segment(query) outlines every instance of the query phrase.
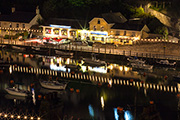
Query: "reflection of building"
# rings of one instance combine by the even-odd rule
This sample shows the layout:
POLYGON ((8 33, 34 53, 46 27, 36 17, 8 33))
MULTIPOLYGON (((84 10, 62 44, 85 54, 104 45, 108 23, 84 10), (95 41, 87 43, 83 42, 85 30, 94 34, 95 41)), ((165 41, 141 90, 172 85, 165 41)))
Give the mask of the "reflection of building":
POLYGON ((15 10, 14 6, 12 9, 12 13, 9 15, 1 15, 0 18, 0 33, 2 36, 7 35, 15 35, 17 33, 21 33, 25 31, 38 32, 42 32, 38 30, 33 30, 31 29, 33 26, 38 24, 38 20, 42 20, 42 16, 40 14, 38 6, 36 9, 36 13, 27 12, 15 11, 15 10))
MULTIPOLYGON (((146 32, 149 32, 148 26, 139 24, 140 19, 136 19, 127 21, 127 19, 119 12, 115 13, 109 12, 111 13, 106 13, 101 15, 100 17, 96 17, 94 18, 89 22, 90 30, 99 31, 107 31, 108 33, 108 39, 105 41, 112 43, 112 42, 120 44, 132 43, 133 40, 137 40, 143 37, 143 33, 145 36, 146 32)), ((95 39, 96 41, 96 38, 95 39)))

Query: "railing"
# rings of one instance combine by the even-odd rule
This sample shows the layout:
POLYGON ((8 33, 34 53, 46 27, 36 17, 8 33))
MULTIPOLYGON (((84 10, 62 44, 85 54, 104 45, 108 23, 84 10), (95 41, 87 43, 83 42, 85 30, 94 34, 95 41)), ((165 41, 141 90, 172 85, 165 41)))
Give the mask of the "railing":
POLYGON ((154 53, 150 52, 134 51, 128 50, 124 50, 112 48, 98 48, 90 46, 86 46, 70 45, 71 44, 65 45, 53 45, 55 46, 49 45, 41 45, 30 43, 25 43, 24 41, 22 42, 19 41, 17 42, 9 40, 8 41, 2 40, 1 39, 1 44, 9 44, 21 46, 35 46, 43 48, 55 49, 59 49, 68 51, 72 51, 87 52, 97 53, 111 55, 119 55, 130 56, 134 56, 146 58, 152 58, 161 59, 176 60, 180 60, 180 56, 171 55, 159 54, 154 53))

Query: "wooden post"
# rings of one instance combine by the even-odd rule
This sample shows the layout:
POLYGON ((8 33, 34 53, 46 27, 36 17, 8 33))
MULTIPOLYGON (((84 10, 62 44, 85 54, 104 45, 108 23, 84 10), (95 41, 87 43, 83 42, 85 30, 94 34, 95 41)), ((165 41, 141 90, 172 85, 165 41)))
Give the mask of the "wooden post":
POLYGON ((130 51, 130 57, 131 55, 131 49, 130 51))
POLYGON ((123 51, 123 55, 125 56, 125 51, 123 51))

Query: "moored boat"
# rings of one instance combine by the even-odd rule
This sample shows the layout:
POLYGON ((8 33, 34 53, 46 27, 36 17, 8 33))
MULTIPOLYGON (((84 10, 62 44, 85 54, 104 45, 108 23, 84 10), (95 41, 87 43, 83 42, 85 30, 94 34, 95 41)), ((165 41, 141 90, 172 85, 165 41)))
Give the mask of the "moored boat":
POLYGON ((40 82, 41 86, 45 88, 50 89, 62 90, 66 89, 67 83, 60 83, 57 81, 41 81, 40 79, 40 82))
POLYGON ((105 66, 106 64, 106 62, 104 61, 98 60, 100 59, 96 60, 98 59, 95 59, 91 58, 93 59, 89 58, 83 58, 84 63, 87 65, 89 65, 93 67, 98 66, 105 66))
POLYGON ((137 57, 132 58, 134 57, 128 57, 127 60, 132 63, 141 62, 141 63, 145 63, 145 61, 137 58, 137 57))
POLYGON ((148 65, 144 63, 140 62, 135 62, 137 63, 131 63, 131 66, 134 68, 141 69, 152 70, 153 69, 153 65, 148 65))
POLYGON ((68 56, 73 56, 73 53, 69 52, 59 51, 61 50, 55 50, 55 52, 57 55, 68 56))
POLYGON ((17 88, 13 87, 14 88, 5 88, 5 92, 6 90, 9 94, 19 96, 24 96, 24 97, 28 96, 27 92, 23 90, 21 90, 17 88))
POLYGON ((176 62, 170 62, 167 60, 159 60, 161 61, 156 61, 157 65, 165 66, 172 67, 176 65, 176 62))

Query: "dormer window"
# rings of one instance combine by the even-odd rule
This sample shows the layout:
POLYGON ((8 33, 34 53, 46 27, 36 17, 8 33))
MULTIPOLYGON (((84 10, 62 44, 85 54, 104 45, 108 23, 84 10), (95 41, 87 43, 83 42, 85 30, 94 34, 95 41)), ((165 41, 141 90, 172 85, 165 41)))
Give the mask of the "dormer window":
POLYGON ((10 22, 9 27, 12 28, 12 23, 11 24, 10 22))
POLYGON ((16 27, 19 28, 19 24, 16 24, 16 27))
POLYGON ((22 27, 25 28, 25 24, 22 24, 22 27))
POLYGON ((97 24, 100 24, 100 21, 99 18, 97 24))

